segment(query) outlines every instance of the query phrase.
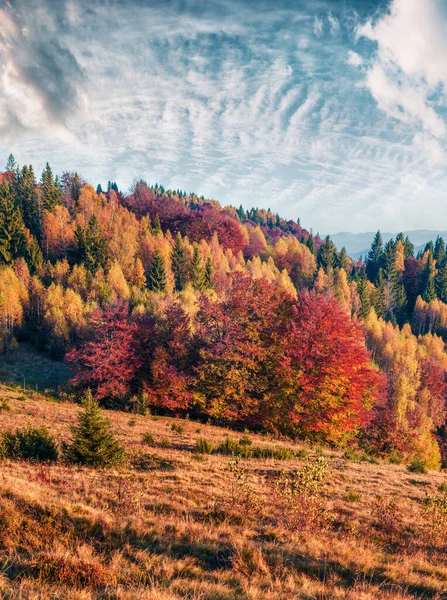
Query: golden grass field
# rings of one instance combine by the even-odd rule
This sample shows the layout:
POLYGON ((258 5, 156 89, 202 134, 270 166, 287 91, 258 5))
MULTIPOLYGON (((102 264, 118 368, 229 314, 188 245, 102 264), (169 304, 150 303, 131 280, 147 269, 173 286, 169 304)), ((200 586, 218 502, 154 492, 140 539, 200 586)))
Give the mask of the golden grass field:
MULTIPOLYGON (((194 600, 273 599, 359 599, 447 598, 447 559, 443 515, 426 516, 423 500, 428 495, 440 495, 438 489, 447 479, 443 473, 413 474, 405 466, 347 461, 340 452, 279 442, 257 435, 249 435, 255 445, 289 445, 302 451, 299 458, 283 462, 271 459, 241 459, 237 468, 239 476, 229 469, 231 457, 219 455, 199 455, 193 451, 198 437, 221 443, 228 433, 237 440, 241 434, 187 420, 108 412, 117 435, 130 455, 143 457, 141 469, 126 465, 110 471, 56 465, 47 467, 21 462, 3 461, 0 466, 0 596, 5 599, 126 599, 159 600, 181 598, 194 600), (271 482, 283 470, 295 470, 323 454, 330 470, 324 482, 323 509, 329 521, 312 526, 294 526, 287 509, 299 511, 299 507, 288 507, 274 494, 271 482), (154 437, 152 446, 142 442, 145 433, 154 437)), ((0 399, 6 400, 0 413, 0 430, 45 424, 60 442, 68 439, 80 407, 74 404, 54 402, 39 394, 4 386, 0 387, 0 399)))

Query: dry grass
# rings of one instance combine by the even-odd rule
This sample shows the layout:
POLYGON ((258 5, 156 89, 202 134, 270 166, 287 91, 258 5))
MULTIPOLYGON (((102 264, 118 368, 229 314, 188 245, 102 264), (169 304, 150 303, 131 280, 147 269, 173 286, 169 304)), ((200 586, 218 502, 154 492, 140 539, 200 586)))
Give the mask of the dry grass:
MULTIPOLYGON (((330 473, 324 483, 325 505, 328 517, 328 526, 289 529, 281 506, 271 484, 282 470, 301 469, 306 458, 279 462, 272 459, 242 459, 230 470, 231 457, 195 454, 195 441, 201 437, 221 444, 228 431, 188 421, 109 412, 112 422, 133 463, 111 472, 58 465, 49 467, 6 461, 0 464, 0 597, 7 599, 154 599, 188 598, 192 600, 331 599, 395 600, 407 598, 447 598, 447 558, 444 548, 434 541, 428 520, 424 516, 424 497, 435 494, 445 475, 432 472, 420 476, 407 472, 405 466, 348 462, 338 452, 324 451, 330 473), (150 434, 154 443, 143 443, 143 435, 150 434), (172 425, 181 424, 184 430, 174 431, 172 425)), ((75 405, 50 402, 36 393, 27 396, 3 386, 0 396, 7 399, 10 410, 0 410, 0 430, 44 423, 60 441, 66 440, 79 409, 75 405)), ((257 446, 275 444, 271 440, 255 435, 249 436, 257 446)), ((310 458, 316 458, 316 450, 308 449, 310 458)))

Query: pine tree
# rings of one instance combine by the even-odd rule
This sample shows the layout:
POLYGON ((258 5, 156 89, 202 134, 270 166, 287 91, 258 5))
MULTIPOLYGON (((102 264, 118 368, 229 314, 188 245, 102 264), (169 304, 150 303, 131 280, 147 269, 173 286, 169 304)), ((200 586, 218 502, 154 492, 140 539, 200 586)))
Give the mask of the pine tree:
POLYGON ((447 259, 445 259, 439 264, 437 264, 437 272, 435 278, 436 295, 442 302, 447 303, 447 259))
POLYGON ((436 259, 437 265, 438 265, 444 262, 446 258, 446 249, 445 244, 443 238, 438 235, 436 241, 435 240, 434 253, 434 258, 436 259))
POLYGON ((174 276, 174 287, 175 291, 181 291, 184 289, 186 282, 186 262, 183 243, 182 238, 180 232, 178 232, 175 239, 175 242, 171 257, 171 261, 172 269, 174 276))
POLYGON ((154 220, 153 229, 153 233, 156 235, 158 235, 162 233, 161 225, 160 222, 159 215, 157 214, 154 220))
POLYGON ((98 184, 96 190, 96 192, 98 195, 104 192, 103 191, 101 184, 98 184))
POLYGON ((46 163, 46 166, 42 174, 41 182, 42 196, 42 206, 43 210, 52 211, 57 204, 61 203, 62 199, 62 190, 57 179, 54 179, 52 171, 48 163, 46 163))
POLYGON ((346 273, 349 277, 350 273, 350 261, 345 247, 343 246, 336 260, 337 266, 345 270, 346 273))
POLYGON ((385 291, 385 287, 386 283, 383 274, 383 270, 379 268, 379 272, 376 281, 376 288, 372 295, 372 304, 375 310, 377 317, 385 318, 386 312, 385 291))
POLYGON ((245 221, 246 215, 246 213, 242 205, 242 203, 239 208, 238 210, 237 208, 237 213, 241 221, 241 222, 245 221))
POLYGON ((206 288, 205 277, 205 271, 202 264, 202 260, 200 254, 199 248, 197 244, 195 244, 191 264, 191 281, 193 288, 197 290, 202 291, 206 288))
POLYGON ((435 278, 436 272, 434 260, 432 255, 430 251, 428 258, 424 274, 424 286, 422 295, 422 299, 429 304, 436 299, 436 293, 435 278))
POLYGON ((366 273, 369 281, 375 283, 379 270, 382 265, 383 253, 383 242, 382 237, 380 231, 377 231, 372 243, 371 248, 367 256, 366 263, 366 273))
POLYGON ((310 231, 306 244, 310 251, 313 255, 316 255, 316 249, 314 237, 312 233, 310 231))
POLYGON ((18 166, 12 153, 11 153, 8 158, 6 165, 5 170, 14 173, 16 173, 18 169, 18 166))
POLYGON ((5 180, 0 186, 0 262, 7 264, 11 263, 16 258, 26 256, 26 235, 25 228, 21 214, 14 204, 11 187, 5 180))
POLYGON ((111 428, 110 422, 102 416, 98 403, 93 398, 89 390, 82 401, 83 409, 79 416, 77 425, 73 426, 71 430, 73 437, 72 442, 63 446, 65 456, 68 461, 73 463, 86 465, 92 467, 111 467, 122 461, 125 455, 124 450, 116 439, 111 428))
POLYGON ((26 253, 25 257, 31 272, 34 272, 42 266, 44 262, 44 258, 41 249, 37 240, 35 236, 31 236, 27 243, 26 253))
POLYGON ((404 255, 405 259, 409 258, 414 256, 414 246, 410 240, 408 236, 406 236, 403 243, 404 243, 404 255))
POLYGON ((317 257, 317 262, 318 266, 323 268, 324 271, 328 274, 333 271, 335 265, 336 257, 336 250, 335 246, 331 240, 329 236, 327 236, 324 241, 321 245, 318 252, 317 257))
POLYGON ((105 242, 103 234, 97 218, 94 214, 90 220, 88 226, 85 228, 78 226, 75 233, 78 245, 79 256, 80 260, 90 272, 95 273, 99 269, 104 267, 105 261, 105 242))
POLYGON ((41 194, 37 193, 36 182, 32 166, 24 166, 19 174, 17 184, 17 202, 22 214, 25 226, 39 239, 41 238, 42 228, 42 212, 41 194))
POLYGON ((367 279, 363 276, 357 281, 357 288, 360 300, 360 307, 359 314, 362 318, 366 318, 369 314, 371 307, 371 295, 367 279))
POLYGON ((208 257, 205 267, 205 286, 207 289, 211 289, 213 287, 212 278, 214 271, 213 263, 212 262, 211 257, 208 257))
POLYGON ((167 288, 167 283, 166 272, 163 260, 159 250, 156 250, 153 258, 148 280, 148 286, 151 291, 158 292, 166 292, 167 288))

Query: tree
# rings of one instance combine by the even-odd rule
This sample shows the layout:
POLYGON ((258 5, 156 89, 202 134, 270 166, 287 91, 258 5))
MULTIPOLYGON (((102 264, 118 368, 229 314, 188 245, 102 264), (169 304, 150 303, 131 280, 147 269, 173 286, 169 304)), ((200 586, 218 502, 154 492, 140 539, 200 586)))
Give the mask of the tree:
POLYGON ((171 266, 174 277, 174 287, 175 291, 181 291, 184 289, 186 282, 186 262, 184 248, 180 232, 178 232, 175 238, 175 242, 171 257, 171 266))
POLYGON ((61 203, 63 194, 62 189, 57 178, 55 181, 51 168, 47 162, 46 166, 42 174, 41 182, 42 198, 42 209, 45 210, 52 211, 57 204, 61 203))
POLYGON ((97 217, 93 215, 90 220, 87 227, 78 226, 76 230, 75 235, 78 245, 78 252, 80 260, 90 272, 95 273, 99 269, 104 267, 105 261, 105 240, 97 217))
POLYGON ((355 434, 360 426, 366 423, 368 411, 373 405, 380 382, 380 375, 371 364, 369 354, 365 346, 363 330, 360 324, 352 322, 345 310, 333 299, 303 291, 294 304, 285 335, 287 342, 279 367, 281 384, 275 393, 277 409, 275 413, 276 423, 279 430, 290 435, 337 443, 341 443, 355 434))
POLYGON ((25 229, 20 211, 15 206, 10 185, 4 180, 0 185, 0 263, 10 264, 15 259, 26 254, 26 240, 25 229))
POLYGON ((37 190, 33 167, 24 165, 18 176, 17 187, 17 204, 21 211, 25 225, 39 240, 41 236, 43 209, 41 199, 41 193, 37 190))
POLYGON ((87 391, 82 401, 82 410, 78 419, 78 424, 71 428, 72 434, 72 443, 64 444, 63 449, 66 458, 70 463, 81 464, 91 467, 111 467, 122 461, 125 455, 124 450, 116 439, 111 428, 110 422, 102 416, 98 403, 92 396, 91 392, 87 391))
POLYGON ((327 236, 324 241, 321 245, 318 252, 317 256, 317 260, 318 266, 323 268, 326 273, 329 274, 332 272, 335 265, 336 259, 336 250, 335 246, 331 240, 329 236, 327 236))
POLYGON ((154 254, 151 267, 149 274, 148 281, 148 285, 150 290, 156 292, 160 292, 162 293, 167 291, 167 283, 166 272, 163 260, 160 251, 157 249, 154 254))
POLYGON ((211 257, 208 257, 206 262, 205 269, 204 280, 204 284, 206 289, 211 289, 213 286, 212 278, 214 271, 214 269, 211 257))
POLYGON ((206 287, 205 274, 205 270, 203 266, 199 248, 197 244, 194 245, 193 255, 190 267, 190 273, 191 281, 193 288, 199 291, 203 291, 206 287))
POLYGON ((66 360, 69 366, 74 372, 73 383, 81 389, 91 388, 96 399, 105 401, 116 400, 122 402, 126 400, 129 395, 138 390, 138 374, 142 364, 141 350, 139 342, 137 325, 128 317, 128 306, 124 303, 103 311, 99 310, 92 314, 88 324, 90 333, 90 339, 80 344, 78 348, 72 349, 66 356, 66 360))
POLYGON ((15 173, 18 169, 18 166, 12 153, 8 156, 8 158, 5 169, 7 172, 11 172, 15 173))
POLYGON ((436 290, 435 281, 436 273, 435 262, 431 253, 429 253, 428 258, 423 277, 424 283, 422 295, 422 299, 429 304, 431 302, 436 299, 436 290))
POLYGON ((372 243, 371 248, 368 254, 366 262, 366 270, 368 279, 373 283, 375 283, 379 270, 382 265, 383 255, 383 242, 382 237, 380 231, 377 231, 372 243))

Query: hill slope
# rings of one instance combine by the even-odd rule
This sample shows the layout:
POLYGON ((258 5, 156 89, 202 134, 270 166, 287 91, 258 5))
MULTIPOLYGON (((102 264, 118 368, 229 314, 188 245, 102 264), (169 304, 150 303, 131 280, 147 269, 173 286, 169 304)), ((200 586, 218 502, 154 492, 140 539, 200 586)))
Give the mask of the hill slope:
MULTIPOLYGON (((318 598, 374 599, 443 598, 447 590, 447 562, 444 545, 446 529, 438 530, 424 513, 423 497, 440 493, 436 490, 446 477, 438 473, 411 474, 404 466, 347 461, 340 453, 324 451, 329 470, 323 481, 323 494, 313 505, 312 494, 285 503, 286 494, 275 493, 282 469, 288 472, 316 462, 323 450, 286 445, 300 456, 288 461, 250 458, 234 463, 229 456, 197 454, 194 450, 198 437, 219 444, 229 431, 185 420, 133 415, 109 411, 114 428, 132 457, 133 465, 110 471, 71 467, 61 464, 48 468, 21 462, 3 461, 0 482, 0 555, 1 559, 0 592, 3 598, 17 598, 84 600, 96 598, 149 599, 187 598, 216 600, 318 598), (325 518, 306 530, 298 515, 307 515, 308 525, 316 511, 325 518), (151 446, 142 442, 144 434, 152 436, 151 446)), ((66 439, 80 409, 75 405, 51 402, 43 396, 2 386, 0 394, 4 400, 0 421, 0 430, 15 428, 19 423, 45 424, 61 441, 66 439)), ((280 445, 263 437, 251 434, 248 439, 255 445, 263 448, 280 445)))

